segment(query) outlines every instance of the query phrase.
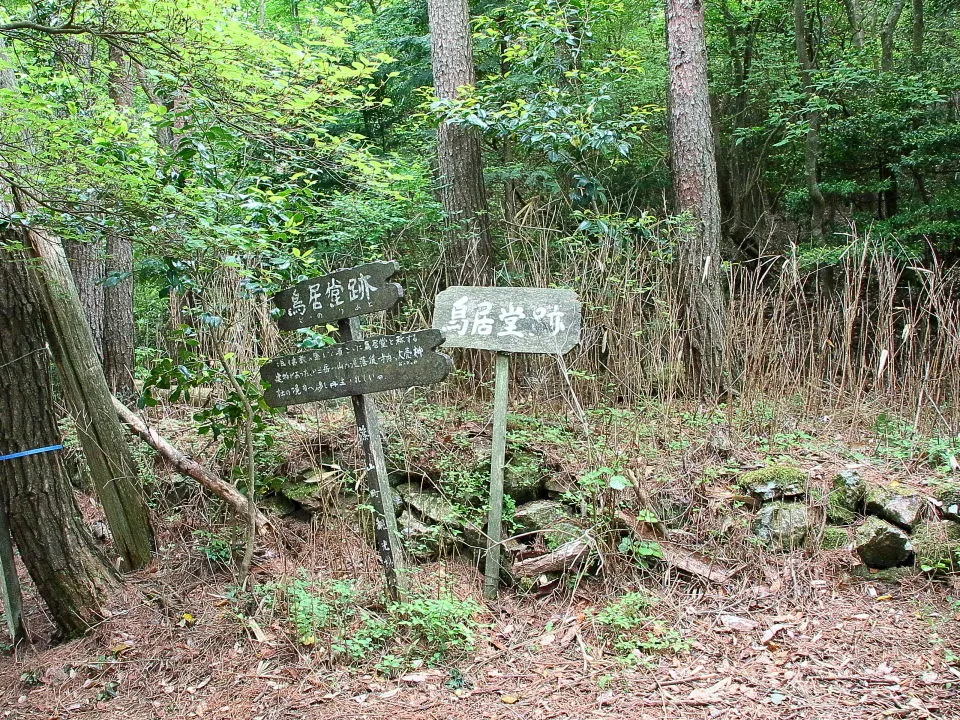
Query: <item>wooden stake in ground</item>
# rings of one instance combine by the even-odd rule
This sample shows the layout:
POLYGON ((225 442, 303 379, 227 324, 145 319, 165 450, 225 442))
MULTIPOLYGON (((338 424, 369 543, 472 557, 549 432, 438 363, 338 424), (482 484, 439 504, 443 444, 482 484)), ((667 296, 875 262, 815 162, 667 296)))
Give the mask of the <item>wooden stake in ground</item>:
MULTIPOLYGON (((398 599, 398 591, 396 569, 403 567, 403 553, 395 514, 393 510, 391 488, 389 484, 378 414, 375 401, 370 395, 351 395, 358 435, 365 460, 365 481, 375 514, 375 544, 385 576, 389 593, 392 599, 398 599)), ((355 317, 339 321, 341 336, 345 342, 363 339, 359 319, 355 317)))
POLYGON ((11 644, 15 646, 26 638, 26 634, 22 621, 22 596, 15 565, 13 546, 9 525, 4 508, 0 504, 0 591, 9 635, 11 639, 11 644))
POLYGON ((358 435, 365 458, 365 478, 375 516, 375 543, 391 598, 398 599, 397 568, 403 566, 403 553, 394 512, 377 410, 371 393, 439 382, 449 373, 452 363, 449 357, 434 351, 443 341, 443 336, 437 329, 366 338, 362 334, 358 316, 392 308, 403 294, 400 286, 386 281, 399 268, 395 262, 380 262, 345 269, 317 278, 308 279, 276 295, 273 300, 283 313, 279 320, 280 328, 286 330, 337 322, 343 342, 331 346, 273 359, 261 368, 261 378, 270 385, 264 397, 267 404, 276 407, 351 396, 355 415, 358 435))
POLYGON ((461 347, 496 351, 492 454, 485 568, 484 594, 489 600, 496 597, 500 577, 502 540, 503 472, 506 456, 506 417, 508 405, 509 353, 518 352, 563 355, 580 342, 581 307, 574 291, 557 289, 470 287, 458 286, 449 288, 437 296, 434 317, 434 326, 446 334, 445 347, 461 347))
POLYGON ((509 357, 507 353, 498 352, 496 356, 493 419, 493 429, 487 538, 487 548, 485 562, 484 596, 490 599, 495 598, 497 593, 501 563, 501 548, 503 497, 503 482, 506 441, 506 418, 508 406, 509 357))

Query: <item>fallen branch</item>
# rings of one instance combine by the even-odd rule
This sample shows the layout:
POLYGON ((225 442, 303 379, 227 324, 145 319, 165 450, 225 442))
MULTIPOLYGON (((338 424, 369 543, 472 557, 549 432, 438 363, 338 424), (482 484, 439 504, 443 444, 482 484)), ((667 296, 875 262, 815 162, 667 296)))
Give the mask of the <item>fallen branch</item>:
POLYGON ((661 537, 650 525, 640 522, 625 511, 619 511, 616 516, 640 539, 658 543, 662 552, 664 562, 685 572, 702 577, 713 583, 722 584, 730 580, 730 573, 721 569, 715 568, 708 559, 670 543, 669 539, 661 537))
MULTIPOLYGON (((165 460, 182 472, 195 480, 208 490, 222 499, 242 518, 248 517, 249 508, 247 499, 231 484, 175 448, 152 428, 148 427, 142 419, 114 397, 113 402, 116 411, 121 420, 139 437, 148 444, 165 460)), ((269 524, 268 517, 257 511, 256 516, 257 529, 261 534, 269 524)))
POLYGON ((516 562, 512 568, 512 574, 517 577, 535 577, 544 573, 563 572, 570 569, 587 558, 589 554, 590 543, 586 537, 569 541, 550 553, 516 562))

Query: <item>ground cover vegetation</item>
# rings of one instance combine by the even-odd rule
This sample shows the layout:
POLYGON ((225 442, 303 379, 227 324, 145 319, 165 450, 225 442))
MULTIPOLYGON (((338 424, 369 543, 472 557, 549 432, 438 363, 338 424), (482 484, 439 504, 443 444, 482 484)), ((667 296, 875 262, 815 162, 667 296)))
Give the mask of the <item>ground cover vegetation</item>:
POLYGON ((0 12, 0 457, 61 444, 64 449, 0 460, 0 559, 7 635, 0 635, 0 711, 12 717, 497 717, 512 713, 541 718, 618 717, 950 717, 960 666, 960 331, 957 160, 960 155, 960 17, 946 0, 853 0, 812 2, 549 0, 318 3, 305 0, 8 1, 0 12), (481 601, 491 448, 492 357, 466 351, 442 385, 378 394, 393 512, 405 547, 398 597, 386 594, 373 543, 376 521, 349 401, 269 408, 258 369, 270 357, 339 342, 335 324, 280 333, 269 295, 311 275, 384 258, 398 260, 405 297, 395 309, 362 318, 370 335, 429 328, 436 292, 455 284, 574 288, 583 304, 581 344, 565 356, 513 356, 507 438, 501 595, 481 601))

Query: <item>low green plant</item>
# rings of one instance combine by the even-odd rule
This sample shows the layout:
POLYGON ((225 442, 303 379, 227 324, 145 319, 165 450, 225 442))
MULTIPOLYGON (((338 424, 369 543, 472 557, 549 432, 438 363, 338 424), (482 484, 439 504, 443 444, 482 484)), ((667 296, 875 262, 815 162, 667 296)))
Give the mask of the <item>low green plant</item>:
POLYGON ((213 532, 206 530, 199 529, 192 532, 198 552, 209 562, 213 564, 228 565, 232 560, 235 546, 235 542, 221 532, 213 532))
POLYGON ((601 641, 611 644, 613 652, 624 662, 634 664, 641 661, 643 655, 653 653, 682 653, 689 649, 690 643, 679 630, 667 627, 662 621, 650 617, 647 611, 658 603, 658 598, 645 591, 630 592, 603 608, 593 619, 599 629, 598 635, 601 641))
POLYGON ((372 667, 386 675, 395 675, 419 663, 436 664, 451 656, 469 652, 474 646, 477 624, 475 617, 482 608, 472 600, 462 600, 445 593, 434 596, 411 594, 401 601, 386 604, 385 611, 375 612, 366 606, 354 583, 350 581, 320 581, 311 579, 303 572, 285 584, 258 586, 255 590, 263 610, 286 613, 286 622, 303 646, 327 648, 330 658, 358 667, 372 667))

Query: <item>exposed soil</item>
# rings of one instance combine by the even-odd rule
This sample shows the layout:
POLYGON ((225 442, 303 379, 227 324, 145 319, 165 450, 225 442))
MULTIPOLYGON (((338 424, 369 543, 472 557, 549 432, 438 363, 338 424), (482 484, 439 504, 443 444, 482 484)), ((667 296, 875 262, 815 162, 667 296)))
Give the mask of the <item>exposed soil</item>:
MULTIPOLYGON (((116 602, 123 610, 81 640, 0 659, 0 713, 9 718, 393 718, 397 720, 432 718, 776 718, 960 717, 956 688, 960 685, 960 608, 950 603, 951 585, 916 578, 898 586, 848 578, 845 551, 820 555, 815 563, 801 554, 774 557, 763 570, 767 583, 709 587, 666 575, 655 588, 663 598, 656 615, 692 643, 688 653, 644 656, 635 666, 596 651, 589 612, 610 596, 600 581, 584 582, 572 596, 520 597, 508 590, 488 608, 475 652, 445 667, 417 667, 394 679, 329 665, 317 653, 294 643, 280 622, 265 627, 259 640, 239 623, 223 593, 230 577, 212 573, 171 542, 155 569, 129 578, 127 595, 116 602)), ((376 578, 374 560, 356 536, 345 543, 343 533, 319 531, 303 541, 304 553, 289 559, 268 553, 257 569, 262 582, 305 562, 310 552, 319 574, 376 578), (327 552, 333 544, 350 552, 327 552)), ((412 582, 442 584, 458 595, 479 597, 480 577, 467 563, 448 561, 423 568, 412 582)), ((38 637, 49 629, 34 601, 30 622, 38 637)))

